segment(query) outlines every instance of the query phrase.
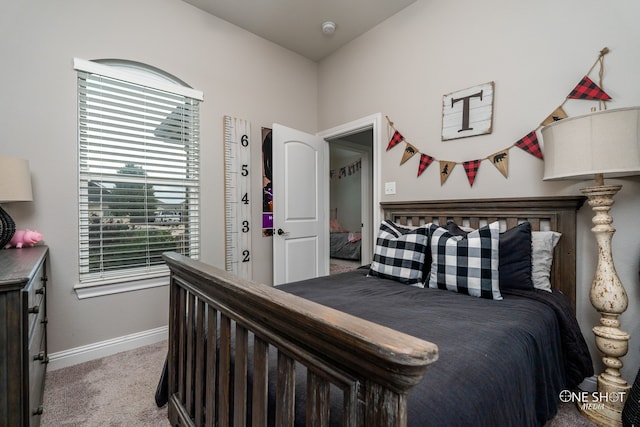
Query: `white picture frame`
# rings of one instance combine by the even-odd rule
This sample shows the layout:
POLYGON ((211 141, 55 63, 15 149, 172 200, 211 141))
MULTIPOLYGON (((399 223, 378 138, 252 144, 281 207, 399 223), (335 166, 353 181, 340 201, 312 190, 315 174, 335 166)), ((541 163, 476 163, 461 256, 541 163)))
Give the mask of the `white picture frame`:
POLYGON ((494 81, 490 82, 447 94, 443 96, 442 133, 442 141, 450 140, 479 135, 492 133, 492 125, 494 90, 494 81))

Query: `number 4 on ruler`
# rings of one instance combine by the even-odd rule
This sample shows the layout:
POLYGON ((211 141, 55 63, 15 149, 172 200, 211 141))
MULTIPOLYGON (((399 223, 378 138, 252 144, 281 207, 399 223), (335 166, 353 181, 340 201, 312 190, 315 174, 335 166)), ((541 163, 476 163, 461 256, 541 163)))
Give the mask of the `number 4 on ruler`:
POLYGON ((226 270, 246 279, 252 279, 251 263, 251 219, 250 168, 251 162, 250 123, 242 119, 224 116, 224 150, 225 180, 225 266, 226 270))

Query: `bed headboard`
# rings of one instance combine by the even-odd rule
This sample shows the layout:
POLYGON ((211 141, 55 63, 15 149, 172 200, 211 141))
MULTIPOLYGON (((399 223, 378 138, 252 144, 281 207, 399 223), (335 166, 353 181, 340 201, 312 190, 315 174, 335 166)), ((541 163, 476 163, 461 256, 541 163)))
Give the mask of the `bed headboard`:
POLYGON ((432 222, 445 225, 448 220, 453 220, 458 224, 475 228, 496 221, 501 221, 501 232, 520 223, 529 220, 534 231, 543 231, 552 230, 562 233, 562 237, 555 249, 551 275, 552 287, 559 290, 569 298, 575 310, 576 294, 576 213, 585 201, 584 196, 557 196, 551 197, 447 200, 412 202, 382 202, 381 206, 384 212, 384 218, 402 224, 415 226, 432 222))

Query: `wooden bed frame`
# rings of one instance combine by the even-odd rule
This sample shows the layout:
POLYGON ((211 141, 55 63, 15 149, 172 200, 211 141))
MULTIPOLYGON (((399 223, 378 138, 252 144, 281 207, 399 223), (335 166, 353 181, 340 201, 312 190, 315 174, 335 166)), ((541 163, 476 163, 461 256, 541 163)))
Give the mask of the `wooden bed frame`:
MULTIPOLYGON (((406 397, 411 388, 421 380, 427 367, 439 357, 437 345, 346 314, 281 291, 276 288, 241 279, 216 268, 174 253, 167 253, 164 257, 171 271, 168 368, 169 420, 173 426, 227 425, 243 426, 247 424, 247 407, 251 408, 253 427, 267 424, 268 347, 277 348, 277 391, 275 415, 276 426, 294 425, 295 364, 307 368, 306 413, 308 426, 329 426, 329 389, 333 384, 343 391, 343 426, 407 426, 406 397), (252 367, 248 367, 248 352, 252 345, 252 367), (248 379, 248 371, 253 371, 251 391, 248 379)), ((445 223, 448 219, 473 227, 498 220, 509 228, 525 220, 531 222, 533 230, 555 230, 563 234, 554 254, 552 285, 563 292, 575 307, 576 233, 576 211, 584 201, 584 197, 547 197, 522 199, 460 200, 381 203, 385 218, 402 224, 415 225, 431 222, 445 223)))

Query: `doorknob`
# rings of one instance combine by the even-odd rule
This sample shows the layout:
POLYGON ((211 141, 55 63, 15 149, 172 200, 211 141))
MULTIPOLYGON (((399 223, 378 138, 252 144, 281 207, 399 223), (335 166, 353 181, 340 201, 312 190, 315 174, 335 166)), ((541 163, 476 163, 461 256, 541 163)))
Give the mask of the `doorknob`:
POLYGON ((281 236, 284 235, 289 234, 280 228, 277 230, 277 234, 281 236))

